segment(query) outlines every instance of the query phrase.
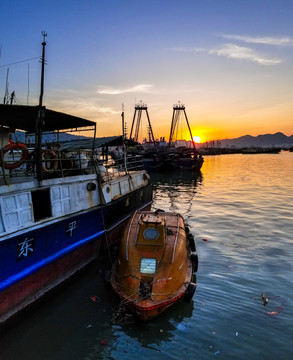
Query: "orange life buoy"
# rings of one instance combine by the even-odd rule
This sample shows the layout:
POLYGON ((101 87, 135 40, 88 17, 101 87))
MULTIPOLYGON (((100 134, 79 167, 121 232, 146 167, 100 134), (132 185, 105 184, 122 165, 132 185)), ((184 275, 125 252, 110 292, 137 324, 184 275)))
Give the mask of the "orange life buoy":
MULTIPOLYGON (((17 143, 10 143, 5 146, 2 150, 3 157, 4 159, 4 155, 9 151, 17 150, 21 150, 22 152, 21 158, 17 161, 13 163, 8 163, 4 161, 4 165, 5 169, 14 169, 18 167, 24 163, 27 159, 29 154, 28 151, 27 147, 25 144, 16 142, 17 143)), ((0 158, 0 162, 1 164, 1 160, 0 158)))
POLYGON ((49 149, 50 150, 44 150, 42 153, 42 170, 44 171, 57 170, 58 166, 58 156, 53 150, 49 149))

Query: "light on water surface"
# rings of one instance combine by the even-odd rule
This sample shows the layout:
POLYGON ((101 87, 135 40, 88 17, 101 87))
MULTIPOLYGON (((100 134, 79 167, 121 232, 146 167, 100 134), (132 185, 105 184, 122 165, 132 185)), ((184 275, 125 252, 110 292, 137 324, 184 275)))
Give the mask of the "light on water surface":
POLYGON ((24 360, 123 359, 212 359, 287 360, 293 358, 293 316, 292 299, 293 295, 292 264, 293 220, 292 212, 293 196, 293 153, 283 152, 279 154, 207 156, 200 174, 189 173, 165 174, 150 174, 154 187, 154 198, 153 209, 178 212, 183 215, 196 239, 199 262, 197 277, 198 287, 191 303, 178 303, 150 323, 144 324, 137 322, 132 317, 114 318, 120 302, 109 290, 104 289, 102 276, 96 264, 80 277, 32 312, 30 317, 25 319, 1 337, 1 360, 20 358, 24 360), (265 307, 261 298, 262 291, 270 298, 265 307), (89 300, 92 295, 97 295, 101 301, 95 304, 89 300))

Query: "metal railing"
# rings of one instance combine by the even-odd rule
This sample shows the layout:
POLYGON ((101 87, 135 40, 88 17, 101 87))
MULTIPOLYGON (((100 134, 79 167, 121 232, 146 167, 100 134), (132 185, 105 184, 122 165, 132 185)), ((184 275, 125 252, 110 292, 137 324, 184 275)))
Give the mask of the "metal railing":
MULTIPOLYGON (((106 176, 110 177, 115 176, 122 176, 129 172, 144 170, 142 156, 138 155, 127 156, 125 159, 114 160, 110 156, 106 159, 102 158, 97 151, 86 150, 67 153, 51 150, 53 149, 43 149, 41 156, 42 163, 41 166, 41 179, 56 178, 86 174, 91 174, 95 173, 102 179, 106 176)), ((18 180, 28 181, 37 177, 35 150, 28 149, 28 155, 26 159, 21 162, 21 151, 3 151, 3 148, 0 152, 0 184, 9 184, 18 180)))

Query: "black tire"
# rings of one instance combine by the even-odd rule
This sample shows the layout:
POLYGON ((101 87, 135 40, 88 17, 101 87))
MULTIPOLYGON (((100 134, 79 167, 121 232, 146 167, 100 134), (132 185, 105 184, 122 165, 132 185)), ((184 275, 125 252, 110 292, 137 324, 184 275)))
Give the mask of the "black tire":
POLYGON ((187 236, 191 252, 195 252, 196 251, 196 247, 194 238, 192 234, 188 234, 188 236, 187 236))
POLYGON ((184 301, 188 303, 190 302, 193 297, 194 294, 196 289, 196 284, 191 282, 190 282, 185 292, 184 297, 184 301))
POLYGON ((190 257, 192 264, 193 268, 193 272, 195 272, 195 274, 198 270, 198 257, 197 253, 193 252, 190 256, 190 257))

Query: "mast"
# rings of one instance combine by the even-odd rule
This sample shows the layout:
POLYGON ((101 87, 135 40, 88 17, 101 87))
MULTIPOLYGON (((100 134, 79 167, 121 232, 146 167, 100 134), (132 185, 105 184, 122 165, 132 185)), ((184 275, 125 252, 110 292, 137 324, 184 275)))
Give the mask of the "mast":
POLYGON ((122 102, 122 111, 121 115, 122 119, 122 132, 123 150, 124 166, 126 173, 127 171, 127 157, 126 140, 125 132, 124 111, 124 105, 122 102))
POLYGON ((150 135, 152 142, 155 143, 154 135, 153 132, 149 116, 147 108, 147 105, 141 102, 140 103, 135 105, 135 111, 132 124, 130 135, 130 139, 132 139, 135 141, 138 142, 139 133, 139 129, 141 124, 141 119, 143 109, 146 113, 148 122, 148 131, 150 135), (133 137, 132 136, 133 129, 134 127, 136 121, 135 133, 133 137), (137 113, 137 118, 136 116, 137 113))
POLYGON ((36 121, 35 141, 36 155, 36 171, 38 180, 41 181, 42 179, 42 170, 41 172, 42 166, 41 146, 42 142, 42 124, 44 120, 45 116, 45 108, 43 107, 43 103, 44 81, 44 76, 45 54, 45 49, 46 43, 45 39, 47 35, 48 34, 44 32, 46 31, 42 31, 43 38, 42 47, 42 57, 41 62, 42 66, 41 71, 41 82, 39 102, 39 109, 36 121))
POLYGON ((41 79, 41 86, 40 91, 39 104, 40 108, 43 104, 43 100, 44 84, 44 74, 45 56, 45 49, 46 43, 45 39, 47 35, 48 34, 44 32, 46 31, 42 31, 43 38, 42 47, 42 62, 41 79))
POLYGON ((179 122, 180 114, 182 111, 184 114, 185 118, 189 132, 193 146, 194 150, 195 149, 195 145, 192 134, 191 130, 187 116, 185 109, 185 105, 184 105, 179 101, 177 105, 176 103, 173 107, 173 113, 171 127, 170 132, 169 143, 169 147, 170 147, 173 140, 174 140, 174 136, 176 128, 177 127, 179 122))
POLYGON ((125 137, 125 129, 124 114, 124 103, 122 103, 122 115, 121 113, 122 121, 122 135, 124 139, 125 137))

